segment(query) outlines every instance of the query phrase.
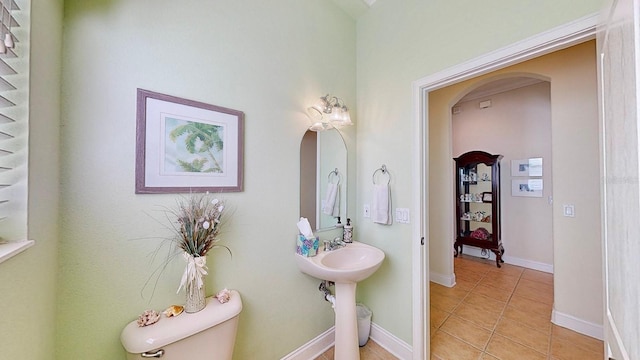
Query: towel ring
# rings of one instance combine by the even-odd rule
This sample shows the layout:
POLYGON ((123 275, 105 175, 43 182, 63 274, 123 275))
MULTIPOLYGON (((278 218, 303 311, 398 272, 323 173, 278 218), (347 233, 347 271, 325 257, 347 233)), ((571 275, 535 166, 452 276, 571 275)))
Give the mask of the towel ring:
POLYGON ((388 175, 388 179, 387 184, 388 186, 390 184, 391 176, 390 172, 387 170, 386 165, 383 164, 381 167, 374 171, 373 175, 372 176, 372 180, 374 185, 376 184, 375 179, 376 173, 380 171, 383 175, 388 175))
POLYGON ((328 180, 331 184, 331 181, 332 175, 335 175, 337 178, 338 179, 336 184, 340 184, 341 180, 340 172, 339 174, 337 167, 336 169, 330 172, 328 176, 328 180))

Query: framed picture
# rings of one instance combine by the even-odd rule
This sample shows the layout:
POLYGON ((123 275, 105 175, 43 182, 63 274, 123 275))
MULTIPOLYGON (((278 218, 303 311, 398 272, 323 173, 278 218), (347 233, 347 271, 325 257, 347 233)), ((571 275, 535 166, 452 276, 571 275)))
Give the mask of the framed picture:
POLYGON ((543 193, 543 179, 512 179, 512 196, 525 197, 542 197, 543 193))
POLYGON ((483 202, 487 203, 492 202, 492 192, 483 192, 482 195, 482 202, 483 202))
POLYGON ((139 194, 205 192, 238 192, 243 190, 243 143, 244 113, 239 111, 141 89, 137 89, 137 96, 136 171, 135 192, 139 194))
POLYGON ((511 176, 542 176, 542 158, 529 158, 531 159, 515 160, 511 160, 511 176))

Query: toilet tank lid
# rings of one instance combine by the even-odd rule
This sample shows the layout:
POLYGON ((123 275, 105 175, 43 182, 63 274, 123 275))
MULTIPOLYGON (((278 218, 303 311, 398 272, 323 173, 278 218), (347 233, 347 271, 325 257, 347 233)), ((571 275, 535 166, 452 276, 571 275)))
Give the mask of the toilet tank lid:
POLYGON ((242 302, 239 293, 232 289, 229 302, 222 304, 214 297, 210 297, 206 299, 206 305, 204 309, 196 313, 191 314, 184 312, 180 316, 167 318, 162 313, 160 320, 155 324, 140 328, 135 320, 129 323, 123 330, 121 334, 121 342, 126 351, 133 354, 138 354, 157 349, 185 338, 219 324, 236 316, 242 311, 242 302))

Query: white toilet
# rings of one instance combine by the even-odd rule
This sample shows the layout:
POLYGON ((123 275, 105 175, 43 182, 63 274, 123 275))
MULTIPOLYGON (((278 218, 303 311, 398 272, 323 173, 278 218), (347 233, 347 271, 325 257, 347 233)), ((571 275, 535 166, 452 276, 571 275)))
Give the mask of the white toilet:
POLYGON ((135 320, 129 323, 121 333, 121 342, 127 353, 127 360, 157 358, 164 360, 228 360, 232 358, 239 317, 242 307, 242 302, 238 291, 232 290, 229 302, 221 305, 215 297, 206 298, 207 303, 205 309, 193 314, 183 313, 176 317, 168 318, 161 314, 161 319, 155 324, 140 328, 135 320))

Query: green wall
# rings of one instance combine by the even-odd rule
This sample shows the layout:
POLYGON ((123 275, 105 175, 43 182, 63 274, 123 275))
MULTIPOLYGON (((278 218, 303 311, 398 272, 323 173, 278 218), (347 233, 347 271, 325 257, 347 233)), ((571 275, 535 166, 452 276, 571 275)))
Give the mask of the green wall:
POLYGON ((371 173, 385 163, 392 174, 393 207, 411 207, 414 195, 411 190, 413 115, 411 83, 417 79, 599 10, 600 0, 516 2, 506 0, 453 2, 408 0, 380 0, 355 22, 328 0, 221 1, 164 1, 65 0, 63 35, 62 0, 33 0, 31 141, 29 235, 38 241, 34 248, 0 265, 0 303, 13 306, 0 323, 0 336, 4 339, 1 359, 50 359, 54 347, 58 359, 124 359, 118 336, 123 326, 147 308, 160 309, 183 300, 175 292, 183 266, 175 261, 162 273, 152 298, 151 287, 143 287, 161 261, 150 257, 165 233, 158 208, 174 204, 174 195, 134 195, 136 87, 242 110, 246 113, 245 150, 245 192, 223 195, 233 209, 233 217, 224 235, 224 243, 233 250, 233 259, 221 252, 209 256, 208 294, 223 287, 239 289, 244 302, 236 350, 237 359, 276 359, 299 347, 332 325, 332 311, 318 295, 316 280, 298 272, 293 261, 295 225, 298 215, 298 147, 307 124, 302 110, 325 92, 340 95, 352 109, 356 126, 345 130, 352 186, 349 215, 354 218, 356 239, 381 247, 388 257, 376 275, 359 285, 358 300, 365 302, 374 312, 373 322, 411 344, 411 225, 394 224, 385 228, 361 217, 362 204, 370 203, 371 173), (63 71, 61 94, 57 91, 61 67, 63 71), (59 161, 58 127, 60 117, 61 149, 59 161), (58 212, 58 178, 61 207, 58 212))
MULTIPOLYGON (((279 359, 333 326, 333 311, 317 290, 319 281, 299 272, 294 261, 299 205, 299 145, 309 122, 302 111, 328 92, 342 97, 347 104, 355 104, 355 21, 329 0, 226 1, 99 1, 67 0, 65 6, 63 72, 62 151, 62 190, 57 359, 115 360, 125 358, 119 339, 122 328, 148 308, 160 310, 174 303, 182 303, 184 295, 175 293, 184 267, 183 261, 172 261, 155 283, 154 269, 162 264, 162 254, 154 260, 150 256, 168 233, 163 224, 162 207, 175 205, 176 195, 134 195, 136 87, 239 110, 245 112, 244 192, 222 194, 232 215, 223 230, 222 242, 234 252, 232 258, 224 251, 214 251, 208 259, 207 295, 225 287, 237 289, 244 300, 234 358, 241 359, 279 359)), ((347 133, 348 147, 355 147, 354 138, 347 133)))
POLYGON ((22 253, 0 264, 0 302, 5 310, 0 321, 0 337, 1 341, 0 360, 22 359, 35 360, 50 360, 55 350, 56 285, 58 237, 59 125, 61 57, 62 0, 35 0, 30 2, 20 3, 23 14, 29 14, 34 21, 31 27, 24 27, 19 30, 31 34, 31 40, 18 42, 16 51, 23 56, 30 56, 29 124, 30 128, 29 149, 29 168, 28 239, 36 239, 36 244, 22 253))
MULTIPOLYGON (((414 117, 412 82, 442 70, 563 24, 599 11, 601 0, 575 1, 513 1, 509 0, 467 1, 378 0, 358 21, 357 28, 357 75, 358 115, 357 133, 358 175, 356 224, 357 237, 383 249, 388 256, 382 269, 360 287, 359 298, 372 308, 376 323, 408 343, 412 342, 411 284, 412 278, 411 249, 412 233, 412 224, 396 224, 385 227, 362 218, 362 205, 371 202, 371 174, 384 163, 392 174, 392 189, 393 207, 412 208, 414 197, 419 196, 412 191, 414 117)), ((418 221, 412 212, 412 222, 418 221)))

